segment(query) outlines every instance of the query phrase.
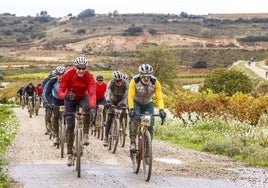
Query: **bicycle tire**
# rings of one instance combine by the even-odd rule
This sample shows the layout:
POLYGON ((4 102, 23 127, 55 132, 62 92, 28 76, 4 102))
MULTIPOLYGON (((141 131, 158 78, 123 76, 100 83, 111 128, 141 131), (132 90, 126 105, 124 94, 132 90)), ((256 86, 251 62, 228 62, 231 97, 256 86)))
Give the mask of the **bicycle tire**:
POLYGON ((112 132, 110 133, 112 133, 111 136, 111 152, 114 153, 116 152, 117 147, 119 140, 119 121, 118 119, 114 119, 112 124, 111 127, 112 132))
POLYGON ((142 154, 143 166, 143 172, 145 180, 145 181, 149 181, 151 177, 152 167, 152 145, 150 132, 147 130, 146 130, 142 138, 142 150, 143 156, 142 154))
POLYGON ((82 148, 81 146, 82 142, 82 132, 80 128, 77 129, 76 138, 76 163, 77 177, 81 177, 81 162, 82 150, 81 152, 82 148))
POLYGON ((133 169, 136 174, 138 174, 140 167, 142 156, 141 158, 142 154, 142 149, 140 135, 138 134, 136 139, 136 143, 138 143, 138 149, 136 151, 135 155, 136 159, 135 157, 136 164, 134 164, 133 169))
POLYGON ((29 103, 29 117, 32 118, 33 112, 32 105, 33 104, 29 103))
POLYGON ((60 125, 59 130, 60 136, 60 140, 61 154, 61 158, 64 158, 64 150, 65 140, 66 128, 62 120, 59 120, 60 124, 58 125, 60 125))
POLYGON ((119 137, 119 142, 121 147, 124 147, 125 145, 126 136, 125 123, 125 119, 124 116, 120 122, 120 126, 119 137))
POLYGON ((100 137, 99 136, 100 140, 103 140, 104 134, 104 118, 102 113, 101 112, 100 117, 99 131, 100 137))

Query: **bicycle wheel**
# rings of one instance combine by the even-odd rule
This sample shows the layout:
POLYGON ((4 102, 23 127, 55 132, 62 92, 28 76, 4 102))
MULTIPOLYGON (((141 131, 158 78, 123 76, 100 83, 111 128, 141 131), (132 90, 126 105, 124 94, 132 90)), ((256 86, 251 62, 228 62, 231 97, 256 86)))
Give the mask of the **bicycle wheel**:
POLYGON ((35 105, 35 115, 38 116, 39 108, 39 102, 37 101, 35 105))
POLYGON ((76 142, 76 164, 77 176, 80 177, 81 177, 81 160, 83 143, 82 136, 82 129, 80 128, 78 128, 77 131, 76 137, 77 135, 76 142))
POLYGON ((115 153, 116 151, 119 139, 119 121, 120 120, 116 119, 114 120, 113 121, 113 122, 111 126, 111 149, 112 153, 115 153))
POLYGON ((125 145, 126 132, 125 127, 125 119, 124 116, 120 122, 119 137, 119 142, 121 147, 124 147, 125 145))
POLYGON ((132 166, 134 173, 138 173, 140 168, 141 161, 142 151, 141 142, 139 138, 141 138, 139 137, 141 136, 137 135, 138 138, 136 138, 136 143, 138 143, 137 147, 139 148, 135 151, 137 152, 131 153, 132 165, 132 166))
POLYGON ((152 147, 151 136, 148 130, 146 130, 142 138, 142 147, 143 153, 142 157, 143 163, 143 172, 145 180, 148 181, 150 180, 152 168, 152 147))
POLYGON ((33 113, 33 109, 31 101, 28 105, 29 117, 32 118, 33 113))

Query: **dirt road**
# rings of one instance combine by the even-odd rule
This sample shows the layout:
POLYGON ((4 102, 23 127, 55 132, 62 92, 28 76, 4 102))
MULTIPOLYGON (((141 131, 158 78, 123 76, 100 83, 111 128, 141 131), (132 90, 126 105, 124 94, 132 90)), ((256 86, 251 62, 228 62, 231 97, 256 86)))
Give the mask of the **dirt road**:
POLYGON ((200 188, 212 188, 229 187, 250 188, 254 187, 259 188, 268 188, 268 169, 246 168, 227 157, 209 154, 192 150, 181 148, 165 142, 156 140, 153 141, 153 170, 150 182, 145 182, 143 178, 142 173, 136 174, 132 172, 131 163, 129 156, 128 147, 129 143, 123 148, 118 148, 115 154, 112 154, 107 147, 103 147, 101 141, 94 137, 90 137, 90 145, 86 147, 85 152, 82 158, 82 165, 81 178, 78 178, 74 167, 67 167, 65 158, 60 159, 60 150, 54 147, 51 140, 44 133, 44 109, 41 109, 40 114, 32 118, 29 118, 27 111, 20 109, 14 109, 19 121, 20 125, 19 131, 14 141, 6 153, 6 157, 10 160, 10 164, 4 167, 6 171, 15 181, 12 187, 39 188, 92 187, 163 187, 200 188))

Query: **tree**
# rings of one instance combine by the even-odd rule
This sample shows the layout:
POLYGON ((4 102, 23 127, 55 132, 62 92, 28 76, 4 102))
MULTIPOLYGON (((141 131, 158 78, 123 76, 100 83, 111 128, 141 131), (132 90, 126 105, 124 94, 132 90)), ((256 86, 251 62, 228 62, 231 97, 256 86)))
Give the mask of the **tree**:
POLYGON ((79 18, 94 17, 95 15, 95 10, 93 9, 87 9, 83 11, 78 15, 78 19, 79 18))
POLYGON ((211 89, 214 93, 219 93, 223 92, 227 94, 229 96, 231 96, 237 92, 248 93, 252 92, 252 85, 251 81, 246 75, 239 71, 234 70, 230 70, 222 68, 218 68, 213 71, 205 78, 204 85, 201 90, 211 89))
POLYGON ((177 72, 178 68, 178 64, 176 63, 177 59, 175 57, 174 53, 165 45, 161 45, 159 46, 151 46, 146 49, 142 55, 142 63, 147 63, 153 66, 154 70, 153 75, 157 77, 157 78, 164 87, 168 90, 174 90, 178 88, 176 87, 180 86, 178 83, 178 76, 177 72))

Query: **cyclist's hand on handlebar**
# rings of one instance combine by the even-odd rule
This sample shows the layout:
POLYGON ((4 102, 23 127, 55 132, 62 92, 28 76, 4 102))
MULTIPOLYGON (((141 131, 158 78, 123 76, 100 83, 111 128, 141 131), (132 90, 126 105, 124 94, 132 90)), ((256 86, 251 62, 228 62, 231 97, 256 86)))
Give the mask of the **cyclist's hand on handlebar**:
POLYGON ((128 106, 124 103, 122 103, 118 106, 120 106, 120 108, 126 108, 128 106))
POLYGON ((159 115, 161 119, 165 119, 166 117, 166 112, 162 109, 159 110, 159 115))
POLYGON ((97 113, 95 108, 91 108, 90 111, 90 113, 91 117, 95 118, 97 113))
POLYGON ((70 93, 67 93, 65 97, 66 99, 71 101, 75 99, 74 98, 75 96, 73 92, 68 92, 70 93))
POLYGON ((132 108, 130 109, 129 110, 129 118, 134 118, 135 114, 135 110, 132 108))
POLYGON ((105 106, 106 110, 107 109, 111 106, 111 102, 110 101, 106 101, 105 106))

